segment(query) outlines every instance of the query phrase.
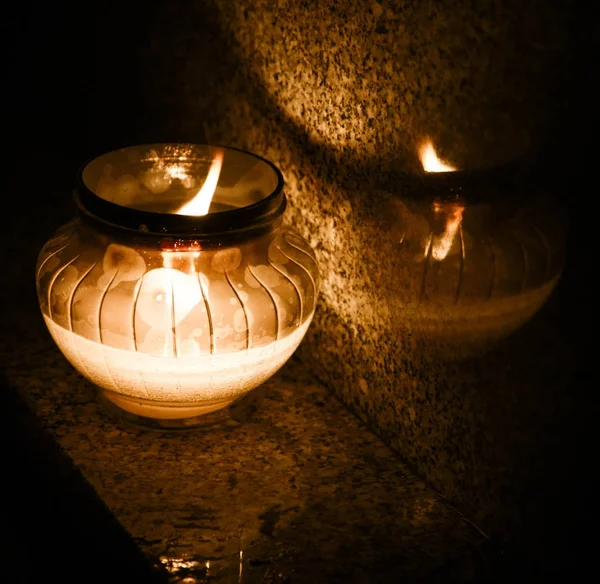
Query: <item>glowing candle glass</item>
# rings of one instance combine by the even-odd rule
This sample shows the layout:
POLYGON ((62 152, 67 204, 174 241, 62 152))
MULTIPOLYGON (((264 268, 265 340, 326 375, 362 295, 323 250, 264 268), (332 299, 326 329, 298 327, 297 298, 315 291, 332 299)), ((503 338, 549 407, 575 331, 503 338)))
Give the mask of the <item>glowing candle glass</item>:
POLYGON ((284 364, 300 343, 313 317, 320 281, 315 256, 305 240, 281 225, 286 205, 281 172, 261 157, 234 149, 190 144, 158 144, 132 147, 111 152, 89 162, 79 174, 75 194, 79 216, 56 232, 39 254, 37 269, 38 300, 48 329, 63 354, 78 371, 99 387, 104 399, 138 421, 160 426, 190 426, 203 422, 270 377, 284 364))

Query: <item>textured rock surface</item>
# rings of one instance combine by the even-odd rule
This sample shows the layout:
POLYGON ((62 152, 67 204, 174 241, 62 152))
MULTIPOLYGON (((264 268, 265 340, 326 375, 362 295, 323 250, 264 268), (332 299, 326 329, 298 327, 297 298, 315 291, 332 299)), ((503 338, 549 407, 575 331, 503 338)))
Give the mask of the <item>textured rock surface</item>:
POLYGON ((282 115, 314 142, 346 156, 356 165, 388 169, 414 161, 416 144, 423 135, 431 135, 459 166, 475 168, 505 162, 525 152, 540 139, 551 112, 549 91, 561 65, 566 41, 560 11, 541 1, 524 3, 513 0, 499 0, 494 2, 397 0, 361 2, 232 1, 218 2, 220 14, 229 34, 235 41, 244 69, 255 77, 282 115))
POLYGON ((359 581, 360 574, 369 573, 370 581, 393 582, 400 576, 409 581, 427 581, 438 573, 461 579, 476 570, 475 550, 485 539, 432 491, 406 471, 384 444, 371 435, 325 390, 311 383, 296 363, 265 385, 261 402, 225 427, 182 434, 162 434, 116 425, 97 405, 92 388, 44 341, 26 349, 28 354, 37 356, 34 362, 26 357, 18 363, 21 374, 9 366, 7 375, 34 400, 40 419, 149 558, 163 564, 175 577, 194 576, 202 581, 208 561, 211 575, 219 581, 233 582, 239 570, 239 554, 243 551, 244 582, 277 581, 277 573, 298 582, 359 581), (21 373, 28 364, 27 379, 21 373))

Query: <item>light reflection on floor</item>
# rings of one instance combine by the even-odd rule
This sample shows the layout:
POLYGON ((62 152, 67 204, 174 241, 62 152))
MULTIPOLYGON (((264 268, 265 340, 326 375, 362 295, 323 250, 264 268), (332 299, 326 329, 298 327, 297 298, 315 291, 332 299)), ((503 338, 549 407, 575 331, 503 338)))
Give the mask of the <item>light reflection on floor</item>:
POLYGON ((198 560, 179 558, 173 558, 166 556, 160 556, 160 562, 170 576, 169 581, 170 584, 203 584, 201 583, 220 581, 241 584, 243 581, 244 565, 243 550, 239 551, 239 566, 236 575, 234 570, 235 558, 220 558, 217 560, 198 560))

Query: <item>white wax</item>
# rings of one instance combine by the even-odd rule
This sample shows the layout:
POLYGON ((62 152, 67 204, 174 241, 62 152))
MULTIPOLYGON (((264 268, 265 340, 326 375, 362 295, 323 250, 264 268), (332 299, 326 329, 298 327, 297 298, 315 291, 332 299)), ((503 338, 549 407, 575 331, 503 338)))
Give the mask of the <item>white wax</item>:
MULTIPOLYGON (((206 412, 223 407, 262 383, 277 371, 293 353, 303 338, 311 320, 307 319, 299 328, 286 337, 262 347, 222 354, 186 355, 179 357, 162 357, 111 347, 92 341, 59 326, 44 315, 47 326, 53 338, 69 362, 83 375, 97 385, 117 394, 156 403, 156 406, 187 406, 206 412)), ((164 408, 158 407, 155 417, 175 417, 164 408)))

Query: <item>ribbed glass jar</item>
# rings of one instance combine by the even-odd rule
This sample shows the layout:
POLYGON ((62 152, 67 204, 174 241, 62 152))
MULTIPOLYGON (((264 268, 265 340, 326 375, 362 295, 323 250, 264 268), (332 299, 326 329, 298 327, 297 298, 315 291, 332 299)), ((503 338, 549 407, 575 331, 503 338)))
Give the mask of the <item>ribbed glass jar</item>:
POLYGON ((77 370, 100 388, 105 399, 139 421, 161 426, 192 426, 207 420, 206 415, 221 410, 274 374, 296 350, 312 320, 319 287, 319 275, 315 257, 307 242, 281 225, 286 204, 281 173, 270 163, 254 155, 229 148, 187 144, 155 144, 126 148, 106 154, 87 163, 79 175, 75 195, 79 216, 58 230, 42 249, 37 264, 38 299, 47 327, 61 351, 77 370), (202 196, 205 215, 187 214, 202 196))

